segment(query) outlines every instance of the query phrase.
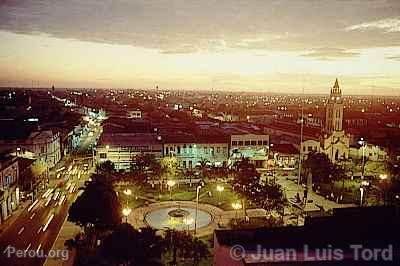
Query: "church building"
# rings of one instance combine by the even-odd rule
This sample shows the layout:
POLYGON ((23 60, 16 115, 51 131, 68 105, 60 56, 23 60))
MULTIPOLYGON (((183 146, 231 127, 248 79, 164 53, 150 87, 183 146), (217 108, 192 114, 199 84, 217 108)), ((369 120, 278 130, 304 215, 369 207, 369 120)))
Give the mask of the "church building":
POLYGON ((311 151, 325 153, 332 162, 334 163, 342 159, 347 159, 349 156, 350 137, 343 131, 343 115, 344 107, 341 88, 340 88, 338 80, 336 78, 334 85, 330 91, 330 96, 327 102, 326 109, 326 113, 325 126, 322 132, 322 135, 319 140, 307 140, 302 143, 301 148, 302 158, 306 157, 311 151))

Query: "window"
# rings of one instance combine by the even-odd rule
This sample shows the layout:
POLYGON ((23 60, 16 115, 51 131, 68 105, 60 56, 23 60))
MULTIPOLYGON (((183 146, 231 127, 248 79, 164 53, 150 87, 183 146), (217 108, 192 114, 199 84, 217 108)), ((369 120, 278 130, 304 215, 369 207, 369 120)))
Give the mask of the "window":
POLYGON ((169 149, 170 148, 166 147, 165 152, 165 154, 169 154, 169 149))
POLYGON ((220 153, 220 147, 217 147, 217 153, 220 153))
POLYGON ((102 159, 106 159, 107 157, 107 153, 100 153, 100 158, 102 159))
POLYGON ((264 146, 268 146, 268 141, 264 140, 263 143, 264 146))
POLYGON ((306 152, 306 146, 303 146, 303 152, 306 152))
POLYGON ((237 146, 238 144, 238 142, 236 141, 232 141, 232 146, 237 146))
POLYGON ((308 149, 309 153, 310 152, 313 150, 313 147, 309 146, 308 149))
POLYGON ((183 168, 186 168, 186 161, 183 161, 183 168))
POLYGON ((177 154, 180 154, 181 150, 181 146, 178 146, 177 149, 177 154))
POLYGON ((249 146, 250 145, 250 141, 245 141, 245 146, 249 146))
POLYGON ((45 153, 45 147, 42 146, 41 149, 41 153, 45 153))
POLYGON ((238 141, 238 145, 241 146, 243 146, 243 141, 238 141))
POLYGON ((259 140, 258 142, 258 146, 262 146, 263 145, 263 141, 259 140))
POLYGON ((257 142, 255 141, 251 141, 251 145, 254 146, 258 145, 257 144, 257 142))

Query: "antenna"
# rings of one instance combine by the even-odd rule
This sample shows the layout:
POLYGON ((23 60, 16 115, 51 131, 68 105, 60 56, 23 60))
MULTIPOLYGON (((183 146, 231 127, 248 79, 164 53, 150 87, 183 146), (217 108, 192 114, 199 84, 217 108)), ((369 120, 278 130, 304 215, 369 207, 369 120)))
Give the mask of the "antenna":
POLYGON ((298 181, 298 185, 300 185, 301 181, 302 160, 302 146, 303 140, 304 122, 304 80, 303 82, 302 94, 301 101, 301 120, 300 118, 301 126, 300 144, 299 159, 299 164, 298 181))

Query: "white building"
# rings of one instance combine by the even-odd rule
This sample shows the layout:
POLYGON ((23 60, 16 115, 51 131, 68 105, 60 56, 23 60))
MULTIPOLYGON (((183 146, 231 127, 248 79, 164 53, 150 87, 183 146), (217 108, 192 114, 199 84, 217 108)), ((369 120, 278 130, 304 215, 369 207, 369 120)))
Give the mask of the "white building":
POLYGON ((200 165, 201 162, 204 161, 211 165, 218 166, 226 165, 228 160, 228 142, 227 138, 219 136, 189 135, 180 134, 175 136, 166 136, 164 147, 164 156, 177 157, 179 166, 183 168, 193 168, 200 165))
POLYGON ((19 190, 18 186, 19 173, 18 162, 16 157, 2 157, 0 160, 0 224, 4 222, 19 205, 19 190))
POLYGON ((268 159, 269 147, 269 135, 259 134, 244 133, 242 134, 232 134, 230 140, 230 163, 232 164, 236 161, 242 158, 249 158, 251 162, 255 164, 257 168, 266 168, 268 159))
POLYGON ((374 162, 380 161, 384 161, 386 160, 388 155, 386 151, 386 150, 379 146, 374 145, 365 143, 364 145, 360 145, 355 147, 350 147, 349 156, 350 158, 355 159, 362 159, 363 157, 370 161, 376 161, 374 162))
POLYGON ((96 162, 101 163, 107 161, 111 161, 117 170, 125 170, 130 169, 131 163, 135 156, 141 153, 152 154, 157 158, 161 158, 163 149, 162 141, 161 137, 151 133, 103 133, 99 140, 98 146, 96 148, 96 162))
POLYGON ((325 133, 320 139, 309 139, 302 142, 300 149, 303 159, 305 159, 310 152, 318 152, 325 153, 332 162, 334 163, 339 160, 348 158, 350 149, 349 150, 350 139, 343 129, 343 111, 344 107, 342 95, 342 91, 339 86, 337 78, 334 85, 331 89, 326 108, 325 133))
POLYGON ((21 157, 25 157, 33 159, 38 159, 45 163, 50 168, 54 167, 60 160, 61 158, 60 133, 54 133, 50 130, 34 131, 26 139, 6 140, 0 140, 0 145, 2 148, 2 150, 11 150, 13 154, 21 157))

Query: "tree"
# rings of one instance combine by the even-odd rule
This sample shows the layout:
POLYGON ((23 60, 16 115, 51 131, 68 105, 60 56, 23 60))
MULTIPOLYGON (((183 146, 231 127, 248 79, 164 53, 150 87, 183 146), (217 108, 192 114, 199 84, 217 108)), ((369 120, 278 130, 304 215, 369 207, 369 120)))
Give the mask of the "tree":
POLYGON ((111 234, 105 238, 100 248, 100 254, 106 259, 115 265, 159 265, 162 252, 163 252, 163 241, 161 237, 157 235, 155 230, 148 228, 144 228, 139 231, 135 230, 130 224, 124 223, 115 228, 111 234))
POLYGON ((186 259, 193 259, 193 265, 198 265, 202 258, 204 258, 210 255, 210 253, 205 243, 197 238, 194 238, 192 235, 185 231, 168 230, 166 231, 165 240, 166 246, 172 251, 172 255, 173 259, 171 264, 176 266, 178 257, 186 259))
POLYGON ((239 193, 243 197, 247 199, 250 204, 255 204, 266 210, 269 215, 274 210, 280 212, 278 213, 283 213, 284 207, 286 206, 287 202, 280 185, 278 184, 264 184, 260 182, 260 174, 256 170, 255 166, 246 158, 244 158, 241 160, 236 162, 234 166, 236 172, 234 176, 233 189, 239 193))
POLYGON ((303 169, 304 169, 303 173, 303 177, 306 177, 309 172, 312 174, 313 182, 318 184, 325 183, 332 183, 333 181, 341 179, 345 175, 344 170, 341 166, 333 164, 329 159, 327 155, 322 153, 316 153, 314 152, 309 154, 308 158, 304 162, 303 169))
POLYGON ((109 160, 106 161, 101 163, 97 166, 96 170, 98 173, 107 174, 115 174, 115 167, 114 163, 109 160))
POLYGON ((68 221, 74 222, 74 223, 87 229, 93 227, 100 230, 113 228, 113 227, 121 223, 121 206, 116 194, 112 187, 107 182, 101 181, 101 175, 98 175, 98 177, 90 182, 86 182, 83 192, 70 207, 69 212, 68 221))

